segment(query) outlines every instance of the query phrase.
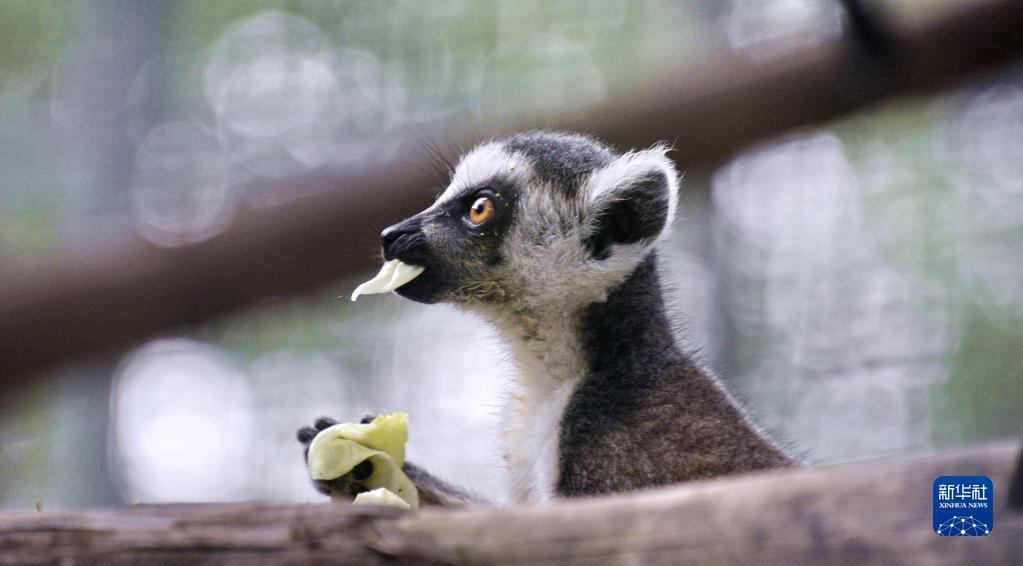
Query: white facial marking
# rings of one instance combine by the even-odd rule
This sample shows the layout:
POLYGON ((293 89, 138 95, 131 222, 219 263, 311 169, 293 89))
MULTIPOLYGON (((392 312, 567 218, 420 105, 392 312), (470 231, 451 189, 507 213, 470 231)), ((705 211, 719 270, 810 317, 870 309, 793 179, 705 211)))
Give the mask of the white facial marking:
POLYGON ((531 169, 527 161, 517 154, 510 154, 500 145, 496 143, 487 143, 476 148, 462 158, 456 167, 449 185, 437 200, 434 206, 449 200, 462 191, 488 182, 496 177, 506 179, 515 182, 522 182, 528 179, 531 173, 531 169))

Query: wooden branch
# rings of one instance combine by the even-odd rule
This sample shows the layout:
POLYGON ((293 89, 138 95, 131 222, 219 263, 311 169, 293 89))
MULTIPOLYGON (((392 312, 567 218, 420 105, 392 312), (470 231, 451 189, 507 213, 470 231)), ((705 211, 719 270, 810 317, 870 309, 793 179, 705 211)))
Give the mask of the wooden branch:
MULTIPOLYGON (((399 151, 401 162, 347 171, 323 170, 285 182, 298 193, 316 195, 273 208, 242 210, 233 225, 217 237, 189 248, 157 248, 128 229, 90 238, 89 252, 51 258, 41 269, 0 272, 0 379, 10 380, 87 354, 120 349, 166 331, 212 318, 270 297, 305 293, 370 268, 377 258, 377 234, 385 225, 426 207, 434 183, 430 164, 409 158, 420 151, 399 151)), ((802 126, 837 118, 885 98, 934 92, 1023 55, 1023 3, 1018 0, 985 0, 962 3, 928 20, 893 24, 889 51, 895 58, 878 66, 842 39, 759 66, 730 54, 722 46, 700 66, 669 72, 663 82, 647 86, 642 92, 620 94, 574 121, 521 120, 513 124, 493 125, 475 136, 458 135, 459 127, 439 128, 433 139, 450 139, 465 147, 482 135, 525 127, 549 126, 590 132, 622 147, 642 147, 661 140, 673 140, 682 170, 712 164, 751 143, 802 126)))
POLYGON ((0 511, 0 564, 284 564, 288 563, 601 564, 1014 564, 1023 563, 1023 511, 1007 508, 1008 488, 1021 443, 1003 441, 921 457, 889 459, 830 468, 791 470, 683 485, 629 495, 506 509, 429 510, 417 514, 333 504, 286 506, 252 504, 140 506, 101 511, 67 512, 24 510, 0 511), (932 531, 932 482, 940 475, 987 475, 995 485, 995 525, 990 536, 947 540, 932 531))

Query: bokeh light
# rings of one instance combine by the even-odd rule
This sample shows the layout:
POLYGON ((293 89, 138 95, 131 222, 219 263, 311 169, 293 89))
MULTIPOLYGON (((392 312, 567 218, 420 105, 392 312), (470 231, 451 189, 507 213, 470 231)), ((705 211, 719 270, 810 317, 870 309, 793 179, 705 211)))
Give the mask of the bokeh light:
POLYGON ((223 501, 247 498, 259 461, 255 460, 253 448, 261 441, 254 429, 253 398, 250 384, 227 355, 213 346, 183 339, 154 342, 128 357, 118 372, 113 390, 111 446, 127 500, 151 502, 176 501, 223 501))
POLYGON ((136 224, 140 232, 155 243, 168 246, 191 244, 215 235, 229 223, 235 205, 230 184, 228 160, 213 132, 199 122, 168 122, 151 129, 139 146, 132 194, 136 224))

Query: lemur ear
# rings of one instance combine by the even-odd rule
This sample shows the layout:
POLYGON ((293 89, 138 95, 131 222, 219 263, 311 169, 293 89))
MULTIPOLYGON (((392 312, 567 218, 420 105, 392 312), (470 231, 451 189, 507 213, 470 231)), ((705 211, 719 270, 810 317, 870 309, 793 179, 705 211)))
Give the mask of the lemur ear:
POLYGON ((667 146, 657 146, 647 150, 627 153, 591 175, 585 184, 586 212, 591 230, 583 243, 593 257, 600 260, 606 259, 610 256, 613 245, 650 244, 667 231, 674 217, 678 199, 678 176, 672 162, 666 155, 667 146))

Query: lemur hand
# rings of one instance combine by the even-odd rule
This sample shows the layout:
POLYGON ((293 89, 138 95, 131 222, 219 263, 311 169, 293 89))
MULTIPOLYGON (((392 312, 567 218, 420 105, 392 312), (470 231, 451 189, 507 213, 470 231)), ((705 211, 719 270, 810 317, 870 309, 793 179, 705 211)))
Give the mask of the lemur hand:
POLYGON ((419 504, 417 489, 402 469, 407 439, 407 415, 402 412, 376 417, 366 417, 359 423, 340 423, 329 417, 318 418, 313 427, 304 427, 298 431, 298 440, 306 445, 305 458, 310 475, 317 489, 335 499, 351 500, 354 495, 356 504, 390 505, 408 508, 417 508, 419 504))
MULTIPOLYGON (((421 504, 431 506, 458 506, 474 502, 483 502, 479 498, 455 487, 437 478, 410 462, 404 460, 401 470, 413 484, 416 490, 421 504)), ((331 479, 313 479, 314 488, 334 499, 350 500, 376 486, 369 485, 376 469, 372 459, 366 459, 345 474, 331 479)), ((297 438, 305 447, 304 453, 305 461, 308 467, 310 447, 321 433, 339 424, 337 420, 329 417, 319 417, 313 425, 300 428, 297 432, 297 438)), ((368 414, 359 423, 363 425, 373 422, 376 417, 368 414)))
MULTIPOLYGON (((367 461, 353 469, 351 474, 331 480, 313 480, 314 487, 320 492, 333 498, 338 497, 352 499, 359 493, 366 491, 356 478, 364 479, 370 475, 372 464, 367 461)), ((308 466, 308 458, 309 446, 319 432, 337 424, 338 420, 324 416, 315 420, 312 426, 304 426, 297 430, 297 440, 304 445, 303 456, 305 462, 308 466)), ((368 422, 365 417, 361 422, 368 422)))

